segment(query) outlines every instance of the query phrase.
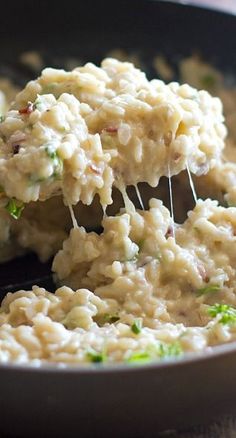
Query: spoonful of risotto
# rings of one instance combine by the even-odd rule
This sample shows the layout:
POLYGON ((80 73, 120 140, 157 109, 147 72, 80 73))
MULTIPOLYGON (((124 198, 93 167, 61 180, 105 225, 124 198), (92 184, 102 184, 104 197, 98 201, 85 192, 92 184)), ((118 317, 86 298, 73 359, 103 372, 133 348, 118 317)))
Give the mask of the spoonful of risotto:
POLYGON ((89 206, 97 193, 103 208, 112 203, 111 191, 113 186, 120 188, 146 181, 153 187, 157 186, 161 176, 172 176, 187 168, 189 172, 198 175, 205 174, 220 161, 226 133, 220 99, 211 97, 206 91, 198 91, 190 86, 173 83, 167 85, 159 80, 148 81, 144 73, 129 63, 105 58, 100 68, 90 63, 69 72, 49 68, 44 70, 39 78, 30 82, 26 86, 17 96, 15 102, 0 123, 0 182, 2 194, 6 199, 6 206, 12 199, 18 207, 31 201, 43 200, 62 193, 66 204, 76 204, 80 201, 89 206))

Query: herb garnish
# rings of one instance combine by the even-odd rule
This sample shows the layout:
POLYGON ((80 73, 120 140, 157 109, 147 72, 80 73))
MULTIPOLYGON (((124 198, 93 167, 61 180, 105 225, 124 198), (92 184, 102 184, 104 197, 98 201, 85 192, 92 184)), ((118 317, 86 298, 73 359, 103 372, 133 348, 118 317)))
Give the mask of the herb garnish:
POLYGON ((131 329, 133 333, 138 335, 139 334, 141 333, 142 327, 142 321, 139 319, 138 319, 134 321, 131 327, 131 329))
POLYGON ((57 153, 55 149, 55 147, 54 149, 51 145, 47 145, 46 147, 45 145, 45 151, 49 158, 54 159, 58 158, 57 157, 57 153))
POLYGON ((6 209, 14 219, 19 219, 24 208, 24 203, 16 200, 12 198, 13 199, 10 199, 5 208, 7 208, 6 209))
POLYGON ((52 146, 51 145, 47 145, 46 147, 45 145, 45 151, 49 158, 53 160, 54 168, 53 178, 58 176, 61 175, 61 174, 63 170, 63 163, 62 159, 58 156, 57 150, 52 146))
POLYGON ((157 359, 161 359, 161 360, 173 357, 178 357, 183 353, 182 348, 178 341, 168 344, 160 343, 158 346, 154 345, 149 346, 146 351, 135 352, 128 358, 127 362, 130 363, 139 365, 140 364, 144 364, 150 362, 151 362, 157 359))
POLYGON ((182 353, 182 349, 180 344, 178 343, 180 342, 176 342, 169 344, 165 344, 161 343, 158 348, 159 352, 159 356, 162 360, 163 359, 170 357, 176 357, 181 355, 182 353))
POLYGON ((197 290, 197 295, 200 296, 210 293, 217 292, 220 290, 220 285, 216 284, 211 284, 209 285, 204 287, 197 290))
POLYGON ((236 323, 236 308, 226 304, 220 304, 216 303, 208 308, 208 312, 210 316, 215 317, 220 316, 219 322, 222 324, 229 324, 236 323))
POLYGON ((152 359, 149 353, 147 352, 134 352, 129 358, 127 362, 129 363, 138 364, 143 364, 151 361, 152 359))
POLYGON ((92 350, 89 350, 87 354, 88 360, 89 358, 91 362, 96 363, 101 363, 105 361, 106 359, 106 355, 104 353, 96 352, 96 351, 91 349, 92 350))

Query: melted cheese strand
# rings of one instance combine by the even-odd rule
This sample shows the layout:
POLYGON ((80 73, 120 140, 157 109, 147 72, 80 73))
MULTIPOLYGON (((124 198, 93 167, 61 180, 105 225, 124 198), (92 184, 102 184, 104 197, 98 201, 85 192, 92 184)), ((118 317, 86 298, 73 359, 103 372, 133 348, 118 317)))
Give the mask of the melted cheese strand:
POLYGON ((189 179, 189 181, 192 192, 195 203, 197 203, 197 198, 198 200, 197 196, 193 181, 190 170, 189 169, 188 161, 186 161, 186 167, 189 179))
POLYGON ((175 238, 175 225, 174 216, 173 199, 172 184, 171 180, 170 169, 169 162, 168 165, 168 179, 169 193, 171 216, 172 224, 173 234, 174 240, 175 238))
POLYGON ((136 192, 137 197, 139 201, 140 205, 143 211, 144 210, 145 210, 141 195, 139 190, 138 185, 134 185, 136 192))
POLYGON ((70 213, 71 218, 73 226, 73 228, 78 228, 78 224, 76 219, 75 216, 73 209, 71 204, 68 204, 68 206, 70 213))
POLYGON ((102 203, 101 205, 103 213, 103 218, 104 220, 107 216, 107 213, 106 212, 107 206, 104 206, 102 203))
POLYGON ((116 182, 116 186, 120 191, 122 195, 125 207, 126 212, 129 213, 135 213, 135 207, 134 205, 130 199, 127 194, 125 185, 123 181, 120 180, 116 182))

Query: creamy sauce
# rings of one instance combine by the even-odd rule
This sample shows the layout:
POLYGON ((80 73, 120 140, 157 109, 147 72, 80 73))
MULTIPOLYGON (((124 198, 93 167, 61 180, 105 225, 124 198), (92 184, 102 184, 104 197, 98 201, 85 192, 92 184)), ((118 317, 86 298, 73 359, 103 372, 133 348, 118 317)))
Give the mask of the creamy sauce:
MULTIPOLYGON (((197 199, 202 195, 216 197, 215 193, 224 190, 224 199, 233 203, 236 198, 236 159, 234 141, 225 141, 226 132, 220 100, 211 96, 208 92, 175 83, 167 85, 159 80, 148 81, 145 74, 129 64, 106 58, 100 68, 90 63, 69 72, 46 68, 39 78, 30 82, 16 97, 15 102, 8 110, 4 96, 0 94, 0 103, 6 114, 0 125, 1 154, 0 159, 0 240, 2 260, 32 248, 44 260, 55 254, 52 268, 58 287, 55 295, 36 286, 30 291, 19 291, 4 298, 0 311, 0 362, 32 363, 38 366, 45 362, 72 364, 95 362, 117 362, 138 363, 175 357, 189 351, 200 351, 218 344, 236 340, 236 236, 236 207, 227 208, 210 199, 197 199), (89 205, 98 197, 103 211, 102 233, 88 232, 80 224, 81 217, 78 202, 89 205), (155 188, 163 175, 168 178, 170 213, 159 199, 151 199, 146 211, 137 183, 147 182, 155 188), (189 184, 195 205, 182 224, 176 224, 174 213, 185 199, 189 184), (112 187, 119 189, 124 202, 124 207, 117 215, 107 216, 106 209, 112 202, 112 187), (133 185, 142 210, 136 209, 126 190, 128 185, 133 185), (179 195, 173 200, 173 175, 178 177, 179 195), (182 181, 184 172, 189 178, 182 181)), ((96 217, 98 211, 92 207, 85 224, 89 223, 90 216, 96 217)), ((227 114, 231 133, 234 125, 227 114)), ((187 74, 186 63, 182 70, 187 74)))

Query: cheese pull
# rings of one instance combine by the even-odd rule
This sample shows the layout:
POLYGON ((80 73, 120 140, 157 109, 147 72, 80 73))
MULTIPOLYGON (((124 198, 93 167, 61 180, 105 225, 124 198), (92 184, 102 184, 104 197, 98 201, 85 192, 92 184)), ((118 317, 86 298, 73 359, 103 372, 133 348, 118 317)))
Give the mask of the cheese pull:
POLYGON ((118 188, 145 182, 154 187, 158 185, 160 177, 175 175, 188 168, 191 173, 198 175, 205 174, 220 163, 226 131, 223 121, 221 100, 212 97, 205 91, 199 91, 189 86, 176 83, 165 84, 159 80, 148 81, 145 74, 129 63, 106 59, 99 68, 90 63, 71 72, 53 69, 45 69, 40 77, 26 85, 25 89, 17 95, 15 102, 0 123, 0 184, 7 197, 26 203, 31 201, 44 200, 62 193, 66 204, 76 205, 79 201, 89 206, 97 193, 100 198, 100 203, 104 208, 112 202, 111 192, 114 185, 118 188))

